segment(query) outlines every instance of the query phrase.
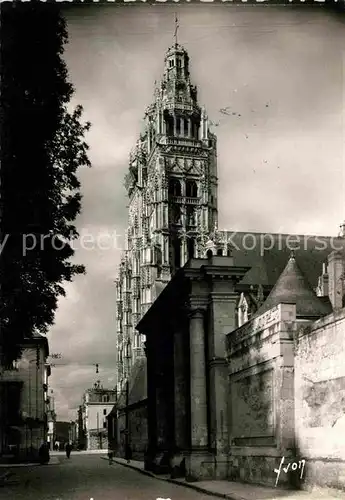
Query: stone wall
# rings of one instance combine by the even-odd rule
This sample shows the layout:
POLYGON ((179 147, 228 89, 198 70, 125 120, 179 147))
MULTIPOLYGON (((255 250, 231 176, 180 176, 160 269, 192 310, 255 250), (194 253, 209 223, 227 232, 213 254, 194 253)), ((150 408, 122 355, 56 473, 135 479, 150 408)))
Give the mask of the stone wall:
POLYGON ((332 314, 314 323, 311 328, 300 328, 296 339, 295 362, 295 413, 297 446, 300 453, 306 460, 305 477, 306 484, 316 484, 332 487, 345 487, 345 309, 332 314))
MULTIPOLYGON (((129 406, 128 414, 129 428, 128 440, 131 450, 133 460, 144 460, 144 455, 148 445, 148 431, 147 408, 147 400, 146 400, 136 405, 129 406)), ((114 450, 117 456, 121 457, 125 457, 125 445, 126 415, 123 408, 119 413, 117 423, 118 428, 117 443, 114 450)))
MULTIPOLYGON (((291 448, 293 429, 293 367, 293 335, 288 331, 296 316, 294 305, 281 304, 227 335, 227 354, 229 365, 230 397, 229 426, 229 441, 230 445, 228 479, 274 486, 277 476, 274 469, 279 467, 282 456, 293 458, 293 452, 291 448)), ((290 474, 282 474, 279 479, 280 487, 291 482, 290 474)))
POLYGON ((88 438, 87 449, 90 450, 103 450, 108 451, 108 437, 106 433, 102 432, 100 437, 98 432, 96 431, 91 431, 89 434, 88 438))
POLYGON ((147 404, 145 403, 138 407, 131 410, 129 414, 129 428, 130 444, 132 451, 132 458, 138 460, 143 460, 144 456, 148 443, 148 434, 147 411, 147 404))

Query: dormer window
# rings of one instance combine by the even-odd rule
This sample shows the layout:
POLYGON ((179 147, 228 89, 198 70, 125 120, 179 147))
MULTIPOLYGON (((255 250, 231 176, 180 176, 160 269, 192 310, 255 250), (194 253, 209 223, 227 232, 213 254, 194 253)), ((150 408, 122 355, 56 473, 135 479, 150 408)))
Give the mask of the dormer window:
POLYGON ((169 68, 172 68, 174 66, 174 62, 171 58, 169 61, 169 68))

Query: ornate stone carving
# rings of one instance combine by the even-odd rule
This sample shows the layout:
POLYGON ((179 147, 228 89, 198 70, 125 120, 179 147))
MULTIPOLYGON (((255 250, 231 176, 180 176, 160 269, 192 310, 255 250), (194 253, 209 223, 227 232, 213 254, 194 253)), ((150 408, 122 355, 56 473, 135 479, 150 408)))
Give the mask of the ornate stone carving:
MULTIPOLYGON (((174 265, 172 246, 172 235, 177 226, 169 227, 171 214, 168 209, 168 185, 171 174, 187 179, 191 177, 198 183, 198 194, 207 204, 207 198, 203 195, 209 191, 209 179, 208 172, 215 169, 212 163, 216 155, 210 148, 208 141, 200 141, 195 135, 193 124, 187 121, 195 118, 201 112, 197 102, 196 89, 190 85, 189 75, 183 75, 183 64, 179 80, 184 80, 184 87, 177 96, 175 69, 170 70, 167 61, 162 83, 155 90, 153 103, 148 107, 143 130, 130 156, 130 168, 126 180, 126 187, 130 196, 129 207, 129 225, 128 236, 129 254, 122 259, 119 272, 119 288, 124 289, 131 261, 135 262, 134 270, 135 274, 123 299, 123 304, 118 300, 119 313, 118 318, 123 317, 124 306, 129 314, 128 321, 122 331, 130 338, 134 338, 133 322, 138 320, 137 311, 130 312, 132 308, 132 297, 137 301, 136 306, 142 316, 151 305, 154 295, 154 279, 157 273, 150 271, 149 255, 151 244, 160 242, 167 238, 167 247, 162 248, 162 259, 161 278, 168 282, 170 278, 170 270, 174 265), (176 122, 176 103, 179 110, 179 119, 184 117, 183 127, 181 122, 176 122), (148 148, 148 137, 152 138, 150 150, 148 148), (169 80, 166 76, 170 72, 169 80)), ((196 243, 193 252, 199 257, 203 257, 206 243, 209 238, 208 229, 213 223, 206 204, 203 207, 206 226, 201 227, 201 208, 199 199, 193 200, 189 197, 188 205, 195 210, 195 217, 184 218, 179 216, 178 236, 181 240, 181 253, 183 260, 191 249, 185 245, 192 237, 196 243)), ((170 198, 170 206, 178 205, 183 209, 185 199, 182 192, 177 201, 170 198)), ((119 369, 119 381, 123 378, 127 365, 119 369)), ((169 53, 173 54, 176 49, 173 47, 169 53)), ((120 341, 119 350, 124 343, 120 341)), ((120 322, 117 330, 122 329, 120 322)))

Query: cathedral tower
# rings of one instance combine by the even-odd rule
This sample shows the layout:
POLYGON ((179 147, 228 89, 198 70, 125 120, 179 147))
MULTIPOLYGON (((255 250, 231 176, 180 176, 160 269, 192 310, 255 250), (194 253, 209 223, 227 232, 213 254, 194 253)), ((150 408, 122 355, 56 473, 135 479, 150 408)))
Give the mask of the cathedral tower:
POLYGON ((126 238, 126 249, 122 257, 117 282, 117 324, 118 380, 120 386, 128 376, 135 360, 144 355, 143 340, 135 330, 136 325, 149 308, 175 272, 186 263, 189 258, 205 256, 206 242, 217 227, 217 169, 216 136, 208 129, 208 119, 205 109, 199 106, 196 87, 191 84, 188 52, 177 43, 175 32, 175 44, 166 52, 164 73, 160 84, 155 86, 153 103, 146 110, 143 130, 131 155, 125 183, 129 199, 129 221, 126 238))

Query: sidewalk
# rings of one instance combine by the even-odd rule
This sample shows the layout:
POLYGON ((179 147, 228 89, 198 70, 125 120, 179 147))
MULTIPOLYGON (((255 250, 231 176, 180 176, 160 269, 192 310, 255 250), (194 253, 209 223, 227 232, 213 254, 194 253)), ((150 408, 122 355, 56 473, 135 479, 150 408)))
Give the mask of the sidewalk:
MULTIPOLYGON (((42 466, 38 463, 36 462, 34 463, 24 462, 22 463, 2 463, 0 464, 0 468, 8 468, 21 467, 29 467, 42 466)), ((44 464, 47 465, 56 465, 60 463, 60 462, 57 457, 50 456, 50 460, 48 464, 44 464)))
MULTIPOLYGON (((345 499, 345 492, 335 490, 315 489, 311 492, 303 491, 292 491, 253 485, 229 481, 214 480, 208 481, 202 481, 190 483, 185 481, 185 479, 171 479, 169 475, 156 475, 151 472, 144 470, 144 463, 131 460, 129 465, 125 459, 113 458, 114 462, 133 469, 139 472, 157 479, 169 482, 193 489, 202 493, 232 500, 303 500, 334 500, 345 499)), ((106 459, 105 457, 100 457, 106 459)))
MULTIPOLYGON (((78 455, 81 454, 94 454, 107 455, 108 451, 107 449, 100 449, 102 450, 97 449, 95 450, 72 450, 72 454, 78 455)), ((65 456, 67 452, 63 451, 50 451, 50 456, 65 456)))

